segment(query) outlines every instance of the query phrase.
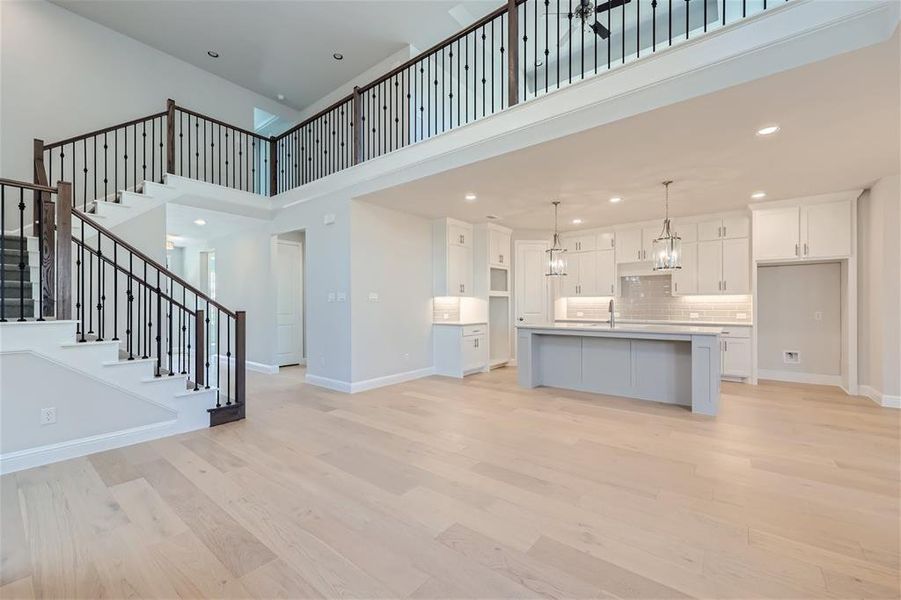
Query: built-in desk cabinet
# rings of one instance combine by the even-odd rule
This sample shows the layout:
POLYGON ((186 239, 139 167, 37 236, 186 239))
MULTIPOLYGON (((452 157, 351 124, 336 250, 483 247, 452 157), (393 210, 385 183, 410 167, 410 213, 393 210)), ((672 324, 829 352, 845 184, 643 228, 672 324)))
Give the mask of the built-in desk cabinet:
POLYGON ((433 324, 434 361, 436 374, 461 378, 472 373, 488 370, 489 360, 488 325, 484 323, 478 324, 433 324))
POLYGON ((451 219, 438 219, 433 224, 433 294, 438 297, 459 296, 473 296, 473 225, 451 219))
POLYGON ((824 259, 829 258, 845 258, 852 254, 851 241, 851 202, 847 200, 760 208, 754 211, 755 224, 754 231, 754 251, 756 260, 761 261, 824 259))

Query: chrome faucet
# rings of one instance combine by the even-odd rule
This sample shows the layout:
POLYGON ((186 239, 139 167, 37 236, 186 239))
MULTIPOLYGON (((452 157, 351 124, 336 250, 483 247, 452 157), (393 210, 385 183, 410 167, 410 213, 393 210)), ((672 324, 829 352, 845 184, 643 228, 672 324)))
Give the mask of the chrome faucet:
POLYGON ((615 307, 614 300, 612 297, 609 302, 608 308, 609 316, 609 322, 610 328, 615 328, 615 307))

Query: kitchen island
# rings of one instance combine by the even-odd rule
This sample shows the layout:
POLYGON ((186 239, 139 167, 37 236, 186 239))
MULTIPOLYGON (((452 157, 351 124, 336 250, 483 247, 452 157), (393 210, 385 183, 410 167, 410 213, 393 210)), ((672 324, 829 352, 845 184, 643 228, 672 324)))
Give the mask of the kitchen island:
POLYGON ((646 324, 625 324, 612 327, 606 324, 557 323, 538 325, 518 325, 517 330, 518 384, 527 388, 546 386, 689 406, 693 412, 708 415, 715 415, 718 409, 720 392, 720 355, 719 344, 720 328, 678 325, 646 324))

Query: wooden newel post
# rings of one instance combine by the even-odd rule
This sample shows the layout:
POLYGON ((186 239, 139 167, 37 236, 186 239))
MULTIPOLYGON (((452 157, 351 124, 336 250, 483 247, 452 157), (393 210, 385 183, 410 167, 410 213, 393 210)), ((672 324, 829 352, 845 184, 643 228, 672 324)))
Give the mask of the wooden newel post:
POLYGON ((246 311, 236 311, 235 334, 235 402, 241 404, 245 403, 246 373, 246 311))
POLYGON ((58 182, 58 196, 56 204, 56 249, 55 253, 56 265, 55 312, 57 320, 72 320, 72 249, 71 226, 72 192, 72 185, 68 182, 58 182))
POLYGON ((175 101, 168 98, 167 103, 166 138, 167 136, 166 161, 166 172, 170 174, 175 174, 175 101))
POLYGON ((363 162, 363 138, 364 135, 362 93, 359 87, 355 86, 353 90, 353 119, 352 123, 353 137, 353 160, 355 165, 363 162))
POLYGON ((205 353, 206 349, 205 342, 205 312, 197 309, 195 319, 195 337, 194 341, 195 347, 195 360, 194 371, 195 387, 199 387, 204 385, 205 363, 205 353))
POLYGON ((508 105, 511 106, 518 104, 518 86, 519 60, 518 56, 519 30, 519 24, 517 6, 517 0, 507 0, 507 7, 508 35, 507 43, 508 97, 509 101, 508 105))
POLYGON ((270 137, 269 148, 269 171, 270 169, 269 177, 270 181, 269 186, 269 195, 273 196, 278 193, 277 188, 278 180, 277 175, 278 171, 277 158, 277 139, 274 137, 270 137))

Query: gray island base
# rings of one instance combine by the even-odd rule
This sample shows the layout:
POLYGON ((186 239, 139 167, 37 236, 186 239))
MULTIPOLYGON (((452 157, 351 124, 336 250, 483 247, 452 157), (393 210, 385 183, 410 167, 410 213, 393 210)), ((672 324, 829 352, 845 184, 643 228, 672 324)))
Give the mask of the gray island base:
POLYGON ((719 328, 713 327, 625 324, 611 328, 605 324, 592 325, 559 323, 542 325, 521 325, 517 327, 517 360, 519 385, 528 388, 544 386, 689 406, 694 414, 717 415, 720 393, 720 373, 719 328))

